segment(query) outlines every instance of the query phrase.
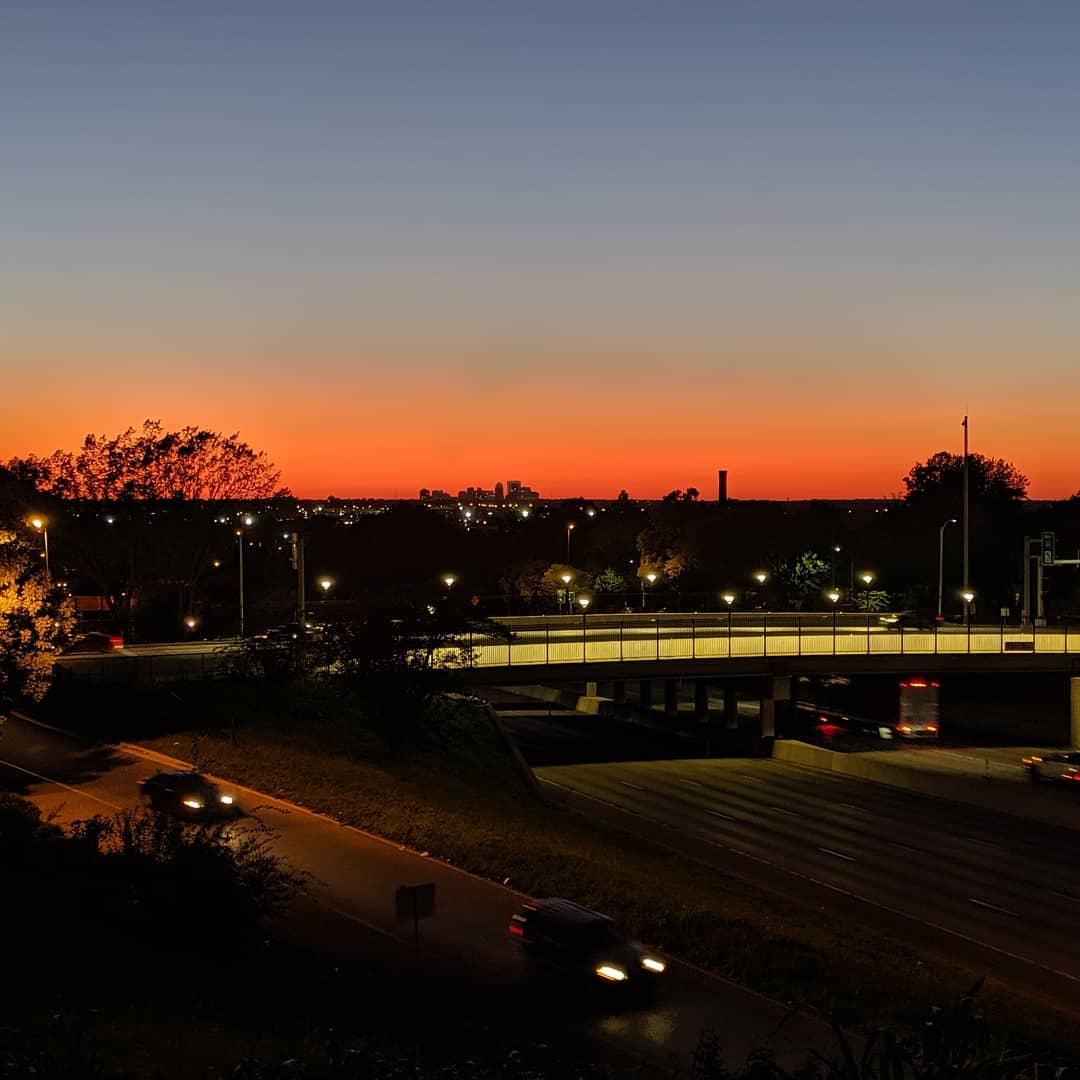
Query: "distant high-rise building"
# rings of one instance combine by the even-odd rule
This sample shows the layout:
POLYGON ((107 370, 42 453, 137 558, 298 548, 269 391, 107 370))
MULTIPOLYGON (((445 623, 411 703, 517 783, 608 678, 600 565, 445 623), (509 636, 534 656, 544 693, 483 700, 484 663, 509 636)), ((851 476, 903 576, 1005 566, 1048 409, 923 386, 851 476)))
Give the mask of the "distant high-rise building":
POLYGON ((502 481, 497 481, 495 487, 494 492, 496 501, 500 503, 504 501, 504 491, 502 481))

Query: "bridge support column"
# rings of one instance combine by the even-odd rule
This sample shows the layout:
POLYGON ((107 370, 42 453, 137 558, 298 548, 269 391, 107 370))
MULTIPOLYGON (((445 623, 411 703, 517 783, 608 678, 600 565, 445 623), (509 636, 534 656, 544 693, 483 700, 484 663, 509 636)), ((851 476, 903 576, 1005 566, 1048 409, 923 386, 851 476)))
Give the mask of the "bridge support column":
POLYGON ((666 679, 664 682, 664 711, 666 716, 675 716, 678 712, 678 681, 673 679, 666 679))
POLYGON ((1074 747, 1080 745, 1080 677, 1070 677, 1070 745, 1074 747))
POLYGON ((695 719, 700 720, 707 718, 709 709, 709 684, 707 680, 699 679, 694 681, 694 713, 695 719))
POLYGON ((791 676, 774 676, 766 680, 760 700, 760 734, 762 738, 774 738, 776 733, 775 722, 775 704, 777 700, 785 701, 790 699, 791 676))
POLYGON ((734 687, 726 686, 724 689, 724 701, 723 710, 725 727, 730 730, 737 730, 738 726, 738 692, 734 687))
POLYGON ((651 709, 652 705, 652 694, 653 684, 651 679, 641 679, 639 682, 639 704, 642 709, 647 710, 651 709))
POLYGON ((587 697, 595 697, 599 696, 599 687, 597 681, 587 681, 585 685, 585 693, 587 697))
POLYGON ((614 702, 619 705, 623 704, 626 699, 626 684, 624 680, 615 680, 612 684, 612 697, 614 702))

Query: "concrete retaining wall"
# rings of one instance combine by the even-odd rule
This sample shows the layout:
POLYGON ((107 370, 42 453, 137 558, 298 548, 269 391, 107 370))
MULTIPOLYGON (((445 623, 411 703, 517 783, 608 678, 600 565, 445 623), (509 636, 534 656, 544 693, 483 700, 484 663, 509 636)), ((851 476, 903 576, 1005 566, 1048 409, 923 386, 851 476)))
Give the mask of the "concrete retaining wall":
POLYGON ((613 716, 615 712, 615 702, 611 698, 579 694, 572 690, 535 684, 522 686, 506 687, 507 691, 525 697, 552 704, 556 704, 583 714, 613 716))
POLYGON ((773 747, 773 759, 812 768, 821 769, 922 794, 966 803, 995 811, 1059 826, 1080 830, 1080 803, 1071 789, 1056 788, 1048 784, 1040 786, 1011 780, 986 779, 976 776, 953 776, 892 764, 856 753, 841 753, 793 740, 777 739, 773 747))

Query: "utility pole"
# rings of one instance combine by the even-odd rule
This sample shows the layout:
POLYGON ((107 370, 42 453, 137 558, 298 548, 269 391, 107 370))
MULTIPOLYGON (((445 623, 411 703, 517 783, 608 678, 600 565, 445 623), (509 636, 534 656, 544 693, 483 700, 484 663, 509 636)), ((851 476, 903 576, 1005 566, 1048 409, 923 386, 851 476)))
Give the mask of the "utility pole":
MULTIPOLYGON (((968 418, 966 414, 963 419, 963 567, 963 592, 967 595, 970 591, 969 568, 969 465, 968 442, 968 418)), ((970 602, 965 599, 965 616, 969 615, 970 602)))

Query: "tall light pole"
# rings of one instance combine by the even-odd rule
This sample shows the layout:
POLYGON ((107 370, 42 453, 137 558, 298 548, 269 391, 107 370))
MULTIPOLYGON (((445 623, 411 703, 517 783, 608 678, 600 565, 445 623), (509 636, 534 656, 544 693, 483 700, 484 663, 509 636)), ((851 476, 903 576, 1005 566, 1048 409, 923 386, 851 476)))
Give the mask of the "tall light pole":
POLYGON ((242 640, 245 636, 245 607, 244 584, 244 567, 243 558, 244 528, 253 524, 254 519, 249 515, 245 515, 242 519, 242 527, 235 529, 238 543, 238 572, 239 594, 239 636, 242 640))
POLYGON ((583 661, 587 660, 586 645, 587 642, 586 633, 587 628, 586 623, 586 611, 592 599, 588 596, 583 594, 578 597, 578 602, 581 607, 582 615, 583 651, 583 661))
POLYGON ((831 561, 832 567, 832 577, 831 584, 834 591, 836 587, 836 576, 837 556, 840 552, 842 550, 841 545, 834 544, 832 548, 832 557, 831 561))
POLYGON ((323 600, 324 610, 328 599, 328 595, 334 584, 333 580, 327 577, 319 578, 318 585, 323 591, 323 600))
MULTIPOLYGON (((968 416, 965 415, 962 423, 963 429, 963 587, 965 596, 970 591, 969 568, 969 478, 968 432, 968 416)), ((967 606, 971 602, 965 600, 967 606)), ((970 615, 965 608, 965 614, 970 615)))
MULTIPOLYGON (((571 613, 571 605, 570 600, 569 585, 572 580, 572 575, 568 573, 565 573, 560 577, 564 584, 564 599, 567 606, 567 613, 571 613)), ((561 611, 561 604, 560 606, 560 613, 561 611)))
POLYGON ((44 550, 45 579, 47 585, 51 585, 51 575, 49 555, 47 523, 40 517, 31 518, 30 525, 43 534, 44 550))
POLYGON ((834 587, 826 594, 828 598, 832 603, 832 618, 833 640, 833 654, 836 655, 837 621, 837 604, 840 598, 840 592, 834 587))
POLYGON ((943 618, 943 551, 944 533, 948 525, 957 523, 957 519, 950 518, 941 525, 939 531, 939 555, 937 605, 937 619, 940 623, 943 618))
POLYGON ((732 634, 732 606, 736 596, 730 592, 725 592, 722 596, 723 601, 727 604, 728 641, 728 655, 731 656, 732 634))
POLYGON ((647 572, 642 578, 642 584, 641 586, 642 594, 641 598, 642 602, 642 611, 646 610, 646 580, 650 587, 654 584, 657 578, 657 574, 654 572, 647 572))
POLYGON ((759 587, 759 598, 763 610, 765 609, 764 590, 764 585, 768 576, 766 572, 759 570, 752 575, 758 583, 759 587))
POLYGON ((575 523, 571 522, 567 524, 566 531, 566 559, 568 564, 570 563, 571 541, 571 536, 572 532, 575 528, 575 523))
POLYGON ((442 581, 446 587, 448 592, 452 589, 457 579, 455 575, 451 574, 447 574, 443 576, 442 581))

